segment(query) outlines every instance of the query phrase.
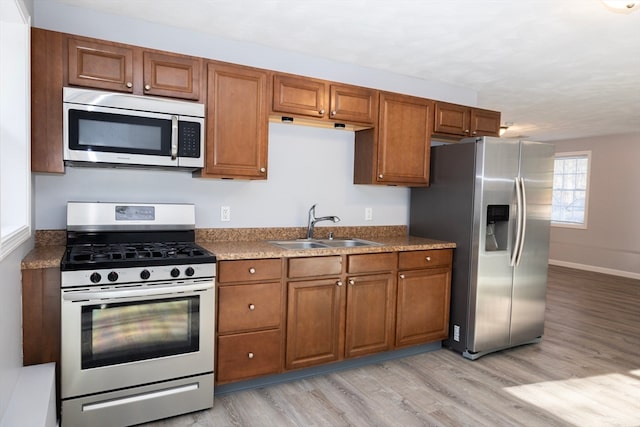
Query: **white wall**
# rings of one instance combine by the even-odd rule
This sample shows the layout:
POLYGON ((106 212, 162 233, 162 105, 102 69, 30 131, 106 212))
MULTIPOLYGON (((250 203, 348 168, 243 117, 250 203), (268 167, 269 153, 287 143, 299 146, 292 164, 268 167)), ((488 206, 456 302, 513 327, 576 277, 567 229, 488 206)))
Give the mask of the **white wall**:
MULTIPOLYGON (((33 248, 33 239, 30 239, 17 248, 0 262, 0 295, 2 299, 0 303, 0 425, 5 426, 2 421, 19 375, 22 364, 22 334, 21 287, 21 274, 20 265, 22 258, 33 248)), ((17 0, 17 5, 28 15, 32 15, 33 7, 31 0, 17 0)), ((3 7, 14 7, 8 1, 3 7)))
POLYGON ((96 168, 67 167, 65 175, 36 175, 36 229, 62 229, 66 227, 65 206, 66 201, 184 202, 196 204, 196 224, 198 228, 301 226, 306 225, 307 211, 312 204, 318 203, 317 216, 336 215, 342 218, 340 225, 401 225, 407 223, 409 190, 402 187, 353 185, 353 132, 274 123, 270 125, 269 140, 269 179, 265 181, 224 180, 192 178, 190 173, 171 171, 108 169, 96 168), (231 222, 220 222, 220 206, 229 206, 231 210, 231 222), (364 207, 373 207, 373 221, 364 222, 364 207))
POLYGON ((562 265, 630 277, 640 279, 640 133, 615 135, 555 141, 556 152, 566 152, 592 150, 587 229, 576 229, 552 227, 551 232, 550 258, 552 263, 562 265))
MULTIPOLYGON (((269 145, 269 179, 265 181, 238 181, 194 179, 189 174, 176 172, 68 168, 64 176, 36 175, 36 229, 61 229, 65 227, 64 207, 67 200, 140 201, 192 202, 197 206, 196 219, 198 227, 237 227, 300 226, 306 224, 306 212, 313 203, 318 203, 317 215, 339 215, 342 220, 341 225, 405 225, 408 220, 409 190, 405 188, 353 185, 353 162, 354 134, 350 132, 275 124, 270 124, 269 145), (230 206, 232 222, 220 222, 220 206, 230 206), (364 207, 373 208, 373 221, 364 221, 364 207)), ((235 42, 185 30, 84 10, 52 0, 35 0, 35 26, 48 29, 172 51, 241 64, 282 71, 469 105, 476 105, 478 95, 472 90, 321 59, 247 43, 235 42)))

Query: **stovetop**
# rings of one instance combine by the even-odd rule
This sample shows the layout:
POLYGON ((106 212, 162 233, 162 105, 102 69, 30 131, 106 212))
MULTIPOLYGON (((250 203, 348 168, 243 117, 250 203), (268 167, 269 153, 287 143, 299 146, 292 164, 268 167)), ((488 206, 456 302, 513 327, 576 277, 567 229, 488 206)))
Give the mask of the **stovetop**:
POLYGON ((140 267, 164 265, 175 265, 209 263, 215 262, 215 256, 194 242, 131 242, 129 243, 89 243, 68 245, 61 266, 63 271, 113 268, 120 267, 140 267))

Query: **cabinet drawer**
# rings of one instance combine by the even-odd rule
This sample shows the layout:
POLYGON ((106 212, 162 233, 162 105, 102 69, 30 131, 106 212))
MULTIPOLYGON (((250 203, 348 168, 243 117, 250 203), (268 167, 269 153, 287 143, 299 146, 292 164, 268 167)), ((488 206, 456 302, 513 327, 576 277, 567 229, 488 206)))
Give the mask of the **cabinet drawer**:
POLYGON ((342 256, 323 256, 321 257, 297 258, 293 258, 289 260, 288 275, 289 278, 318 276, 333 275, 339 275, 342 271, 342 256))
POLYGON ((269 330, 271 331, 256 332, 219 337, 217 341, 217 361, 216 378, 219 383, 235 381, 262 375, 278 373, 280 371, 282 356, 281 334, 281 330, 269 330))
POLYGON ((280 282, 268 283, 225 286, 218 287, 218 333, 223 334, 258 329, 279 328, 282 315, 282 286, 280 282))
POLYGON ((281 277, 281 259, 261 259, 259 260, 220 261, 218 264, 218 273, 217 280, 219 283, 238 282, 257 281, 261 281, 277 279, 281 277))
POLYGON ((452 249, 442 249, 440 250, 426 250, 402 252, 399 253, 399 269, 428 268, 433 268, 451 265, 452 259, 452 249))
POLYGON ((349 255, 347 258, 347 272, 352 274, 356 273, 384 271, 391 271, 394 267, 396 258, 394 253, 387 253, 363 254, 353 255, 349 255))

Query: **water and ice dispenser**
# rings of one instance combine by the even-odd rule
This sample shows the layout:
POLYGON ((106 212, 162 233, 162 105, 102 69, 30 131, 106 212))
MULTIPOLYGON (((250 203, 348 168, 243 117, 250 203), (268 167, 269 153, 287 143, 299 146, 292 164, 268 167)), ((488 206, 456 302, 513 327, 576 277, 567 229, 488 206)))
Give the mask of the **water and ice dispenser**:
POLYGON ((487 205, 487 219, 485 241, 485 251, 507 251, 508 235, 509 215, 510 205, 487 205))

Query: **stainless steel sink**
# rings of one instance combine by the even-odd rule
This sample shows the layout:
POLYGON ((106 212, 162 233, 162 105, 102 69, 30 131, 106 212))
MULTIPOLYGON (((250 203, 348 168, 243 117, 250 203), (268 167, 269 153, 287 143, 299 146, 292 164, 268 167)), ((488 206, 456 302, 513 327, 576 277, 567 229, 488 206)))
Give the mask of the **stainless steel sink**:
POLYGON ((277 241, 269 241, 270 244, 286 249, 303 249, 326 248, 356 247, 377 246, 381 245, 380 243, 359 239, 341 239, 338 238, 334 239, 301 239, 277 241))

